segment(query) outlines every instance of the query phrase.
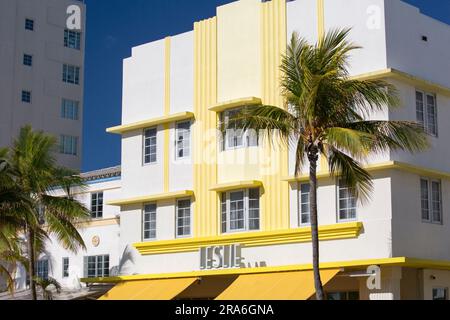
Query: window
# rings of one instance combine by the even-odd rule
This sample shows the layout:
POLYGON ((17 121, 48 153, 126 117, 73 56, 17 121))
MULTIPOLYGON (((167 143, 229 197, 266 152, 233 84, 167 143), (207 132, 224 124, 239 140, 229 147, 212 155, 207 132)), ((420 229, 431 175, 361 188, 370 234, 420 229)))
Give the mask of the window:
POLYGON ((25 22, 25 29, 28 30, 33 31, 34 29, 34 20, 30 19, 26 19, 25 22))
POLYGON ((77 155, 78 143, 78 139, 77 137, 62 135, 60 137, 60 152, 61 154, 72 155, 76 156, 77 155))
POLYGON ((30 91, 22 91, 21 96, 21 101, 25 103, 31 103, 32 95, 30 91))
POLYGON ((40 279, 47 280, 48 278, 48 260, 38 260, 36 264, 36 273, 37 277, 42 278, 40 279))
POLYGON ((62 264, 63 268, 62 273, 63 278, 65 278, 69 277, 69 258, 65 257, 64 259, 63 257, 62 264))
POLYGON ((156 128, 153 128, 145 130, 144 135, 144 164, 149 164, 158 162, 157 161, 157 130, 156 128))
POLYGON ((343 180, 339 180, 338 195, 338 199, 339 221, 347 221, 356 220, 357 216, 357 201, 353 189, 348 187, 343 180))
POLYGON ((190 128, 191 124, 189 120, 184 122, 180 122, 176 124, 176 157, 177 159, 181 159, 190 157, 190 128))
POLYGON ((422 220, 425 222, 440 224, 442 223, 442 200, 441 181, 433 180, 422 178, 420 183, 421 189, 421 204, 422 220))
POLYGON ((327 300, 359 300, 359 292, 330 292, 332 293, 327 293, 327 300))
POLYGON ((226 111, 221 114, 221 121, 226 129, 224 136, 222 140, 222 150, 229 150, 246 147, 258 146, 258 137, 256 133, 252 130, 245 131, 241 129, 242 127, 236 119, 242 109, 240 108, 226 111))
POLYGON ((186 237, 191 235, 191 200, 187 199, 188 200, 177 200, 176 223, 177 237, 186 237))
POLYGON ((221 203, 222 231, 223 233, 255 230, 259 230, 260 226, 260 193, 259 189, 250 189, 246 190, 234 191, 223 193, 221 196, 221 203))
POLYGON ((424 128, 425 132, 433 136, 437 136, 438 134, 437 108, 436 97, 434 94, 424 93, 425 92, 416 91, 416 108, 417 122, 424 128))
POLYGON ((306 225, 310 224, 310 184, 300 184, 299 191, 299 217, 300 225, 306 225))
POLYGON ((61 109, 61 117, 65 119, 76 120, 80 119, 79 118, 79 102, 65 99, 62 100, 61 109))
POLYGON ((109 277, 109 255, 100 255, 98 256, 90 256, 84 257, 84 273, 85 277, 90 278, 96 278, 109 277))
POLYGON ((79 32, 66 29, 64 31, 64 46, 70 48, 80 50, 81 44, 81 33, 79 32))
POLYGON ((95 219, 98 219, 103 217, 103 192, 100 192, 96 193, 92 193, 91 196, 91 217, 95 219))
POLYGON ((75 66, 64 64, 63 67, 63 82, 73 84, 79 85, 80 73, 80 68, 75 66))
POLYGON ((144 209, 143 226, 143 237, 144 241, 148 240, 152 240, 156 239, 156 223, 157 205, 155 204, 147 204, 149 205, 145 205, 144 209))
POLYGON ((433 288, 432 296, 432 300, 448 300, 448 289, 446 288, 433 288))
POLYGON ((33 61, 33 57, 31 55, 25 54, 23 56, 23 65, 28 66, 32 66, 33 61))

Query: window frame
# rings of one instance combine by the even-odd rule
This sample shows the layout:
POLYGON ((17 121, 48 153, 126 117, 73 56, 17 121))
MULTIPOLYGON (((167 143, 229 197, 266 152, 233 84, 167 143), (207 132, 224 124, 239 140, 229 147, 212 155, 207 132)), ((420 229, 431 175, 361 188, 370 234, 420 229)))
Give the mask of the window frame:
MULTIPOLYGON (((158 135, 159 129, 158 131, 158 126, 153 126, 155 127, 150 127, 143 130, 142 137, 142 165, 144 166, 157 165, 158 163, 158 135), (146 160, 147 155, 145 149, 146 151, 146 141, 152 138, 147 138, 146 136, 146 132, 151 130, 155 130, 155 149, 156 147, 155 155, 155 161, 151 161, 147 163, 146 160)), ((151 151, 148 155, 150 158, 152 155, 151 151)), ((147 147, 151 148, 151 144, 147 147)))
POLYGON ((49 278, 49 260, 46 258, 42 259, 40 259, 36 261, 36 276, 44 280, 50 279, 49 278), (41 277, 41 273, 43 273, 44 277, 41 277))
POLYGON ((80 102, 78 101, 62 98, 61 103, 61 118, 69 120, 78 121, 80 118, 79 112, 79 108, 80 102), (71 110, 71 112, 68 111, 71 110))
POLYGON ((25 30, 30 31, 35 31, 35 20, 31 18, 25 18, 25 25, 24 23, 25 30), (31 28, 29 28, 29 23, 31 23, 31 28))
POLYGON ((103 255, 99 255, 85 256, 84 259, 84 274, 85 278, 91 279, 94 278, 98 278, 109 277, 111 272, 110 267, 110 256, 109 254, 105 254, 103 255), (93 259, 91 258, 95 259, 95 275, 91 276, 89 274, 89 269, 90 271, 89 264, 89 259, 93 259), (102 258, 101 264, 101 273, 99 273, 99 258, 102 258), (108 267, 107 269, 105 268, 106 264, 106 256, 108 259, 108 267), (106 275, 105 270, 108 270, 107 274, 106 275))
POLYGON ((74 65, 63 63, 63 68, 62 79, 63 83, 71 84, 74 85, 80 85, 81 69, 81 67, 74 65), (72 72, 68 72, 73 68, 73 81, 68 81, 71 80, 69 76, 72 72))
POLYGON ((418 89, 416 89, 415 92, 416 114, 416 120, 419 124, 423 126, 425 133, 433 137, 438 138, 439 136, 439 122, 438 117, 439 115, 437 99, 437 94, 418 89), (429 115, 429 110, 428 97, 433 97, 434 101, 434 105, 435 111, 434 115, 435 119, 435 132, 430 132, 429 115), (417 95, 418 93, 422 95, 422 107, 423 123, 419 122, 418 115, 419 112, 417 95))
POLYGON ((422 222, 423 223, 438 225, 444 225, 443 203, 442 180, 426 177, 420 177, 420 181, 419 185, 420 191, 420 214, 422 222), (439 185, 440 212, 440 221, 435 221, 434 216, 433 201, 434 203, 433 196, 433 183, 438 183, 439 185), (422 188, 422 184, 423 180, 427 182, 428 194, 428 219, 424 219, 423 214, 423 210, 424 210, 422 202, 422 188))
POLYGON ((69 271, 70 263, 70 258, 68 257, 63 257, 62 260, 62 278, 68 278, 70 275, 69 271))
MULTIPOLYGON (((184 121, 179 121, 175 123, 175 160, 178 161, 191 159, 192 153, 192 121, 190 120, 182 120, 184 121), (178 148, 180 140, 179 141, 179 136, 178 131, 179 133, 179 128, 178 126, 182 124, 186 124, 187 122, 189 125, 188 133, 189 133, 188 137, 189 137, 188 143, 190 144, 188 146, 189 154, 184 156, 185 150, 183 147, 183 156, 181 157, 180 158, 179 153, 180 149, 178 148)), ((186 140, 182 140, 183 142, 186 140)), ((185 130, 187 129, 182 129, 185 130)))
MULTIPOLYGON (((231 190, 224 192, 220 194, 220 218, 221 234, 232 234, 250 232, 256 232, 261 231, 261 220, 262 216, 261 209, 261 188, 248 188, 242 189, 231 190), (243 219, 244 223, 244 228, 235 229, 231 230, 231 194, 236 193, 243 193, 243 200, 244 204, 243 207, 244 215, 243 219), (258 190, 259 195, 258 198, 258 229, 250 229, 250 190, 258 190), (223 204, 223 200, 224 194, 226 199, 226 225, 224 231, 224 221, 223 204)), ((233 220, 237 222, 237 219, 233 220)))
POLYGON ((33 65, 33 55, 25 53, 24 52, 23 57, 22 64, 27 67, 32 67, 33 65), (29 62, 29 64, 27 63, 25 62, 29 62))
POLYGON ((104 191, 96 191, 98 192, 93 192, 89 195, 91 195, 90 202, 90 206, 91 218, 95 220, 98 220, 103 219, 104 207, 104 191), (94 198, 94 194, 96 196, 96 200, 95 198, 96 203, 97 204, 93 205, 94 198), (99 199, 101 194, 101 205, 99 205, 99 199), (95 212, 93 209, 94 205, 96 208, 95 212), (101 210, 98 209, 101 208, 101 210), (98 214, 100 213, 101 215, 98 214))
POLYGON ((72 136, 61 134, 60 137, 60 154, 71 156, 78 156, 79 141, 79 137, 72 136), (71 148, 70 152, 66 152, 65 141, 66 143, 67 139, 70 139, 71 141, 71 148))
POLYGON ((64 32, 64 47, 80 51, 81 49, 82 37, 82 33, 79 31, 66 29, 65 27, 64 32), (74 34, 75 36, 75 46, 70 46, 70 39, 71 34, 74 34))
MULTIPOLYGON (((222 152, 255 147, 259 147, 260 143, 258 134, 256 137, 256 144, 250 144, 251 135, 250 134, 251 130, 244 131, 241 129, 235 129, 235 134, 237 130, 241 130, 242 132, 241 134, 242 144, 235 146, 229 146, 229 140, 228 131, 231 129, 228 129, 221 133, 220 149, 222 152)), ((219 115, 219 122, 226 125, 230 118, 229 114, 233 112, 238 112, 246 106, 238 107, 222 111, 219 115)), ((238 135, 234 134, 235 139, 238 135)))
POLYGON ((439 287, 433 287, 432 290, 432 300, 435 301, 448 301, 449 299, 449 288, 447 287, 441 287, 437 286, 439 287), (436 290, 444 290, 445 292, 445 299, 434 299, 434 291, 436 290))
MULTIPOLYGON (((358 211, 358 201, 355 199, 356 203, 354 208, 355 210, 355 218, 351 218, 341 219, 341 210, 340 201, 343 200, 344 198, 342 199, 340 197, 341 186, 343 181, 340 177, 338 180, 337 178, 336 189, 336 203, 337 213, 336 211, 337 217, 337 222, 340 223, 345 223, 358 221, 359 217, 358 211)), ((347 201, 350 199, 355 198, 355 197, 354 196, 349 198, 345 198, 347 201)), ((350 210, 354 207, 350 208, 350 207, 345 210, 350 210)), ((347 189, 352 189, 348 187, 347 187, 347 189)))
MULTIPOLYGON (((181 199, 177 199, 176 201, 175 210, 175 232, 176 238, 180 238, 180 239, 184 238, 188 238, 192 237, 192 229, 193 225, 192 216, 193 218, 192 211, 192 202, 191 198, 185 198, 181 199), (180 235, 179 232, 180 225, 178 224, 179 218, 179 202, 181 202, 182 201, 189 201, 189 234, 186 234, 180 235)), ((183 231, 187 227, 183 225, 183 227, 182 225, 183 231)), ((185 216, 182 220, 186 220, 185 216)), ((182 208, 185 209, 187 208, 182 208)))
POLYGON ((21 102, 23 103, 32 104, 32 91, 28 90, 22 90, 21 93, 21 102), (28 99, 25 99, 24 101, 24 95, 28 97, 28 99))
POLYGON ((141 235, 143 242, 149 242, 156 241, 158 236, 158 232, 157 228, 158 224, 158 206, 156 202, 152 202, 154 203, 145 203, 142 209, 142 222, 141 226, 142 230, 142 235, 141 235), (149 214, 149 215, 153 214, 153 212, 147 211, 146 208, 150 206, 155 206, 154 215, 155 216, 154 221, 155 227, 146 229, 145 224, 149 222, 150 226, 153 221, 150 218, 149 221, 146 221, 146 215, 149 214), (152 232, 154 228, 154 237, 146 238, 145 235, 146 232, 152 233, 152 232))
POLYGON ((300 182, 298 184, 297 197, 298 195, 298 226, 301 227, 306 227, 311 226, 311 207, 310 198, 311 188, 310 183, 300 182), (302 201, 302 195, 304 194, 302 191, 302 186, 306 186, 307 184, 309 187, 308 198, 308 202, 307 204, 309 208, 308 217, 309 215, 309 222, 307 223, 303 223, 302 215, 306 215, 302 212, 302 208, 304 204, 302 201))

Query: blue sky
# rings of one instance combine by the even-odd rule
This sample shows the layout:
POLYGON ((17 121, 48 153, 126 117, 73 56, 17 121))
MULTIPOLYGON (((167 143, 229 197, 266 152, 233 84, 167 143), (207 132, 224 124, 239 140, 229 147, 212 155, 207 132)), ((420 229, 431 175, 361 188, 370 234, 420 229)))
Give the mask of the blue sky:
MULTIPOLYGON (((233 1, 231 0, 85 0, 87 7, 87 31, 86 46, 84 122, 83 171, 88 171, 120 164, 120 137, 106 133, 105 128, 121 124, 122 78, 122 60, 130 56, 132 47, 168 36, 191 30, 194 22, 215 15, 215 7, 233 1)), ((418 7, 426 14, 450 24, 450 0, 406 0, 406 2, 418 7)))

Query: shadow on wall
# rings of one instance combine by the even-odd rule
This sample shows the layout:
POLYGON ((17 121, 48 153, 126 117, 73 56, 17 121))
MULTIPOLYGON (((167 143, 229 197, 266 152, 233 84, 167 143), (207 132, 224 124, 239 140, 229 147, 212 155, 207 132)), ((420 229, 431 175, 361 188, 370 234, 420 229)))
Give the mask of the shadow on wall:
POLYGON ((114 275, 129 275, 134 273, 134 264, 135 266, 134 254, 133 249, 129 246, 127 246, 122 254, 118 267, 115 267, 117 274, 114 275))

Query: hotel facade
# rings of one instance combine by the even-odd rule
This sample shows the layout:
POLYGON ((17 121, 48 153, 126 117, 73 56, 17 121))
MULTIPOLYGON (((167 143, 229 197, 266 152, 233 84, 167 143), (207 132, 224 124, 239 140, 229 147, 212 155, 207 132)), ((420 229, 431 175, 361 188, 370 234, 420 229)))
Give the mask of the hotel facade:
MULTIPOLYGON (((108 273, 103 258, 77 258, 79 274, 73 276, 83 283, 116 285, 101 299, 242 299, 259 300, 282 299, 313 299, 312 253, 309 223, 309 190, 307 170, 299 177, 294 176, 295 152, 278 144, 275 137, 271 143, 248 132, 230 131, 223 135, 216 129, 241 107, 261 103, 285 107, 279 88, 281 58, 294 30, 314 44, 325 31, 335 28, 352 27, 350 39, 364 48, 352 54, 349 67, 352 77, 359 79, 384 79, 398 87, 402 108, 371 115, 371 119, 417 121, 423 124, 431 143, 430 150, 414 155, 398 152, 372 156, 365 165, 373 176, 374 190, 369 203, 359 204, 337 179, 330 178, 326 161, 321 160, 319 171, 318 205, 322 278, 329 299, 393 300, 422 299, 447 299, 450 285, 450 173, 448 144, 450 129, 444 122, 450 118, 450 61, 449 57, 450 27, 420 13, 418 9, 398 0, 274 0, 270 1, 240 0, 217 8, 217 16, 195 23, 192 31, 132 48, 132 56, 124 60, 122 124, 107 131, 122 136, 121 178, 105 203, 105 211, 121 216, 114 226, 101 226, 103 217, 87 226, 86 241, 89 245, 99 243, 94 256, 108 255, 108 273)), ((92 193, 97 193, 107 185, 97 184, 92 193)), ((67 254, 56 249, 59 261, 67 254)), ((87 194, 88 203, 97 197, 87 194)))

